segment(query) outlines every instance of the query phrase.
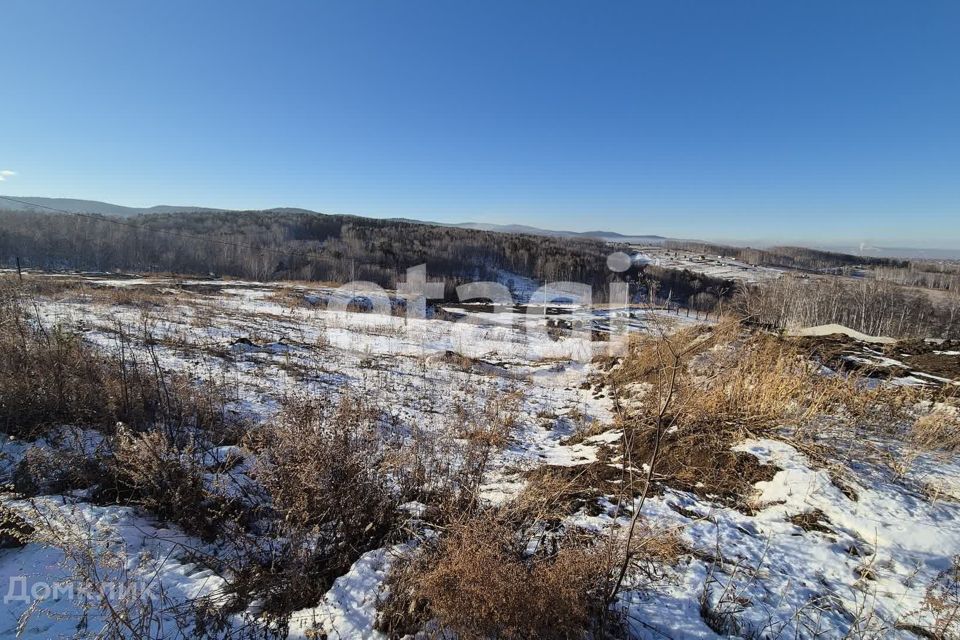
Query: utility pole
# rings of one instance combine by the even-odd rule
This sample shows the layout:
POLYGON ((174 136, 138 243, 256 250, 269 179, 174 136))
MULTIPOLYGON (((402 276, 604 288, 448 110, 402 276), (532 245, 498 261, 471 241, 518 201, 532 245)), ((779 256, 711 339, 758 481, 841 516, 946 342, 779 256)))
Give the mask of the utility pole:
POLYGON ((20 260, 19 256, 16 256, 16 264, 19 282, 22 284, 22 272, 20 260))

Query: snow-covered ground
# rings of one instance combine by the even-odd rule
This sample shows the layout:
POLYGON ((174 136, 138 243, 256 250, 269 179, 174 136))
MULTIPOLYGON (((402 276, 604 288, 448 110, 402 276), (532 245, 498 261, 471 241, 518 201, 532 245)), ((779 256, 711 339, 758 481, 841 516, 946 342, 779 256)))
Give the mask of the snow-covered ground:
MULTIPOLYGON (((524 473, 541 465, 573 466, 596 462, 601 447, 617 442, 612 403, 606 391, 588 383, 597 372, 590 358, 611 350, 611 343, 591 341, 591 330, 666 331, 690 319, 636 309, 571 306, 563 316, 488 312, 465 305, 448 306, 452 319, 417 319, 331 310, 329 303, 343 292, 304 284, 92 278, 82 290, 67 290, 41 302, 37 313, 47 325, 64 324, 107 352, 118 350, 120 328, 141 352, 147 334, 163 370, 228 383, 237 397, 230 408, 255 424, 268 419, 291 392, 336 396, 349 391, 370 400, 398 430, 442 428, 457 409, 480 412, 487 401, 512 393, 519 399, 517 424, 482 487, 484 500, 507 501, 524 487, 524 473), (162 304, 136 306, 91 294, 90 287, 148 290, 162 304), (562 336, 547 330, 547 320, 559 317, 582 329, 562 336)), ((929 622, 924 602, 928 589, 960 553, 960 463, 955 456, 909 455, 900 442, 870 442, 870 448, 904 460, 899 477, 877 461, 851 453, 843 476, 854 492, 843 491, 828 472, 785 441, 756 439, 743 442, 738 448, 779 469, 770 481, 757 484, 754 510, 748 514, 678 490, 648 499, 644 509, 649 523, 675 529, 693 553, 652 581, 631 575, 622 608, 633 635, 640 638, 720 638, 703 618, 705 608, 730 621, 729 634, 763 638, 916 637, 910 627, 929 622), (816 526, 803 528, 790 519, 811 513, 816 526), (936 498, 923 488, 936 485, 936 498)), ((9 596, 0 611, 0 637, 71 637, 79 626, 97 630, 96 608, 85 611, 84 600, 62 583, 82 559, 95 557, 101 583, 163 593, 162 606, 174 610, 187 600, 205 595, 215 604, 224 580, 198 560, 218 550, 129 507, 91 505, 80 495, 42 497, 32 504, 6 499, 13 509, 55 514, 74 529, 56 544, 42 540, 0 551, 0 590, 9 596)), ((365 553, 318 604, 292 615, 291 637, 313 637, 318 628, 331 637, 381 637, 372 628, 378 598, 390 564, 406 547, 402 543, 365 553)), ((627 516, 606 508, 596 515, 577 513, 570 523, 603 533, 622 529, 627 516)), ((0 448, 0 475, 7 476, 29 447, 50 445, 7 440, 0 448)), ((248 621, 237 613, 237 627, 248 621)))
MULTIPOLYGON (((737 447, 780 469, 771 481, 757 483, 757 512, 752 515, 710 504, 688 493, 672 492, 651 502, 648 513, 657 521, 674 525, 702 559, 669 571, 664 581, 630 596, 629 618, 638 637, 713 638, 717 634, 706 625, 698 610, 703 600, 715 611, 731 614, 730 634, 766 638, 864 637, 871 638, 916 638, 909 626, 929 627, 931 612, 924 607, 928 589, 960 553, 960 507, 955 498, 929 501, 908 483, 899 481, 877 466, 866 463, 854 470, 856 499, 847 496, 824 469, 819 469, 791 445, 777 440, 748 440, 737 447), (809 514, 813 527, 796 524, 790 518, 809 514)), ((940 463, 939 470, 949 476, 954 487, 960 479, 960 466, 955 459, 940 463)))
POLYGON ((755 283, 778 278, 784 273, 780 269, 748 264, 726 256, 696 254, 692 252, 654 247, 644 247, 634 256, 633 260, 673 269, 683 269, 717 278, 749 283, 755 283))

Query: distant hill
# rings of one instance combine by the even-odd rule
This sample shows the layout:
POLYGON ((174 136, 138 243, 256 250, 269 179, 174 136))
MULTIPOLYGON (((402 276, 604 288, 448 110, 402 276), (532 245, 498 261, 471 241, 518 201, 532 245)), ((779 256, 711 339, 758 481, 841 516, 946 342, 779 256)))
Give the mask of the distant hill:
POLYGON ((827 250, 866 256, 886 258, 896 258, 918 260, 960 260, 960 249, 926 248, 894 247, 879 247, 862 244, 857 246, 851 245, 818 245, 827 250))
POLYGON ((520 224, 502 225, 486 223, 467 222, 448 225, 460 228, 509 233, 517 233, 555 237, 571 237, 588 238, 636 244, 648 244, 659 245, 664 243, 668 238, 656 235, 627 235, 616 232, 599 230, 595 231, 578 232, 559 230, 550 230, 520 224))
POLYGON ((28 197, 14 196, 8 196, 17 202, 6 200, 0 200, 0 209, 16 211, 28 211, 39 212, 48 211, 45 207, 72 213, 84 213, 123 217, 130 217, 143 214, 158 213, 191 212, 204 211, 209 212, 222 210, 192 206, 178 206, 162 205, 145 208, 130 207, 97 201, 65 198, 28 197))
MULTIPOLYGON (((19 203, 0 199, 0 210, 41 212, 50 211, 46 207, 71 213, 85 213, 121 217, 132 217, 145 214, 162 214, 186 212, 230 212, 235 210, 208 207, 163 205, 148 207, 131 207, 98 201, 68 198, 8 196, 19 203)), ((404 218, 394 218, 399 222, 485 231, 532 235, 557 238, 572 238, 589 239, 638 245, 659 246, 669 242, 702 242, 696 239, 687 241, 656 235, 629 235, 611 231, 598 230, 581 232, 545 229, 521 224, 498 224, 475 222, 468 222, 452 224, 404 218)), ((898 248, 870 246, 863 244, 856 246, 816 244, 815 247, 829 251, 884 258, 947 260, 960 259, 960 249, 922 248, 898 248)), ((322 213, 306 209, 290 207, 277 207, 264 211, 277 214, 294 213, 315 214, 322 213)))
MULTIPOLYGON (((97 201, 65 198, 30 197, 8 196, 20 202, 0 200, 0 210, 27 211, 41 212, 47 211, 46 207, 71 213, 84 213, 123 217, 131 217, 144 214, 156 214, 186 212, 214 212, 231 210, 191 206, 181 206, 161 205, 144 208, 130 207, 97 201)), ((450 224, 401 218, 396 220, 419 224, 425 224, 495 232, 514 233, 564 238, 584 238, 637 244, 658 245, 662 244, 668 239, 662 236, 650 235, 631 236, 609 231, 597 231, 579 232, 544 229, 520 224, 504 225, 471 222, 456 224, 450 224)), ((269 212, 284 213, 319 213, 308 209, 284 207, 265 210, 269 212)))

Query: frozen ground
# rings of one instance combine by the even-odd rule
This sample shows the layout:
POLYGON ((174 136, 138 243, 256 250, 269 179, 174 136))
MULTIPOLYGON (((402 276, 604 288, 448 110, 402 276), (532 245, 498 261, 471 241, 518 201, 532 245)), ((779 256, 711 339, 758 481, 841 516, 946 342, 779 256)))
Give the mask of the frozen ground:
POLYGON ((754 283, 779 278, 783 272, 778 269, 748 264, 726 256, 710 255, 704 255, 686 251, 667 249, 660 247, 642 247, 634 259, 671 269, 683 269, 717 278, 750 283, 754 283))
MULTIPOLYGON (((559 338, 547 331, 548 315, 495 313, 462 305, 450 306, 448 319, 418 319, 330 310, 328 303, 343 296, 333 289, 305 285, 169 280, 158 278, 89 278, 83 290, 67 290, 47 298, 36 310, 47 325, 65 324, 105 351, 117 351, 121 333, 132 339, 134 351, 147 358, 143 339, 149 337, 161 368, 230 384, 237 398, 230 408, 255 423, 269 419, 283 396, 296 392, 336 396, 348 391, 370 399, 398 430, 441 428, 445 417, 460 408, 478 412, 487 401, 509 393, 520 399, 518 423, 482 488, 483 499, 499 503, 517 494, 524 485, 524 472, 543 464, 570 466, 596 462, 599 449, 618 440, 608 392, 588 383, 596 372, 590 357, 609 348, 609 342, 590 342, 590 329, 666 330, 689 319, 628 309, 570 307, 562 317, 583 331, 559 338), (102 293, 117 289, 147 291, 157 304, 134 304, 102 293), (578 432, 592 435, 565 442, 578 432)), ((771 481, 759 483, 751 514, 676 490, 646 501, 645 511, 651 524, 675 529, 693 552, 677 566, 663 567, 657 580, 631 575, 622 608, 633 634, 641 638, 721 638, 703 617, 705 607, 727 622, 728 635, 766 638, 917 637, 912 629, 930 621, 924 597, 960 552, 960 464, 955 456, 909 453, 901 443, 879 440, 864 444, 852 438, 845 443, 844 492, 831 474, 784 440, 748 440, 738 447, 779 469, 771 481), (903 461, 898 475, 882 462, 893 455, 903 461)), ((12 507, 61 512, 79 546, 74 557, 42 541, 0 551, 0 587, 9 597, 0 609, 0 637, 70 638, 80 626, 97 629, 96 611, 85 612, 82 599, 59 585, 88 543, 97 546, 101 577, 128 590, 148 586, 163 593, 162 605, 174 611, 191 597, 206 596, 215 604, 224 579, 196 560, 217 550, 130 508, 93 506, 82 495, 42 497, 35 505, 6 501, 12 507)), ((380 637, 371 627, 385 574, 404 544, 365 553, 316 606, 294 614, 290 637, 313 637, 318 628, 332 637, 380 637)), ((572 523, 605 534, 627 523, 608 508, 573 515, 572 523)), ((8 475, 28 447, 52 445, 7 440, 0 449, 0 474, 8 475)), ((238 613, 234 624, 241 627, 248 619, 238 613)), ((96 447, 95 437, 82 446, 96 447)))

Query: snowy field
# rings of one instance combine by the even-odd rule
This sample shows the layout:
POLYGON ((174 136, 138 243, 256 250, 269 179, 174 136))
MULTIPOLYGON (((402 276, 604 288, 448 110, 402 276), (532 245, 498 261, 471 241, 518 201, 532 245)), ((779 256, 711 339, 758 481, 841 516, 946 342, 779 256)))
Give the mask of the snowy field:
MULTIPOLYGON (((397 434, 444 429, 455 412, 476 412, 505 395, 516 399, 517 423, 486 474, 480 494, 484 501, 501 504, 520 494, 531 471, 545 465, 574 467, 593 463, 621 437, 596 358, 616 349, 616 341, 591 341, 592 333, 672 331, 691 319, 637 309, 572 306, 561 316, 496 312, 452 304, 421 319, 347 311, 343 291, 311 285, 139 278, 79 278, 39 301, 35 314, 49 328, 59 325, 76 331, 99 349, 114 355, 123 346, 166 371, 218 382, 232 390, 228 410, 255 426, 271 419, 285 397, 298 393, 335 397, 349 392, 367 398, 397 434), (129 289, 150 295, 148 305, 123 298, 129 289), (548 320, 564 319, 575 330, 551 331, 548 320)), ((768 437, 743 440, 736 447, 772 468, 770 481, 757 482, 749 513, 690 492, 668 489, 647 499, 643 510, 650 525, 675 531, 688 551, 677 563, 657 567, 653 574, 629 575, 618 608, 634 638, 716 638, 718 619, 726 620, 725 635, 755 638, 919 638, 932 623, 931 593, 955 593, 960 547, 960 462, 955 454, 915 451, 898 439, 836 437, 837 458, 829 469, 787 441, 768 437)), ((96 633, 105 612, 72 581, 71 561, 83 564, 116 590, 116 599, 148 593, 153 606, 174 612, 203 595, 213 604, 232 577, 220 573, 212 559, 229 552, 226 541, 204 542, 133 507, 95 505, 82 491, 23 500, 9 494, 3 502, 12 509, 55 515, 63 529, 56 541, 42 539, 0 550, 0 637, 55 638, 96 633)), ((410 549, 407 540, 363 554, 317 604, 292 615, 289 638, 383 637, 372 626, 390 564, 410 549)), ((27 442, 5 437, 0 449, 0 480, 6 482, 29 449, 67 447, 93 452, 101 442, 81 425, 65 425, 59 437, 27 442)), ((569 517, 567 524, 606 536, 622 532, 630 516, 603 499, 569 517)), ((251 454, 237 445, 210 451, 210 486, 244 481, 251 454), (230 456, 243 462, 224 473, 219 463, 230 456)), ((706 265, 685 260, 682 266, 720 277, 755 281, 778 276, 776 271, 731 263, 706 265)), ((230 617, 233 630, 248 628, 259 612, 256 601, 230 617)), ((153 637, 181 633, 172 621, 169 629, 153 629, 153 637)), ((422 505, 405 505, 414 517, 422 505)))
POLYGON ((641 247, 633 259, 666 268, 686 270, 716 278, 731 280, 735 282, 756 283, 779 278, 784 271, 774 268, 748 264, 727 256, 703 255, 687 251, 668 249, 657 247, 641 247))

